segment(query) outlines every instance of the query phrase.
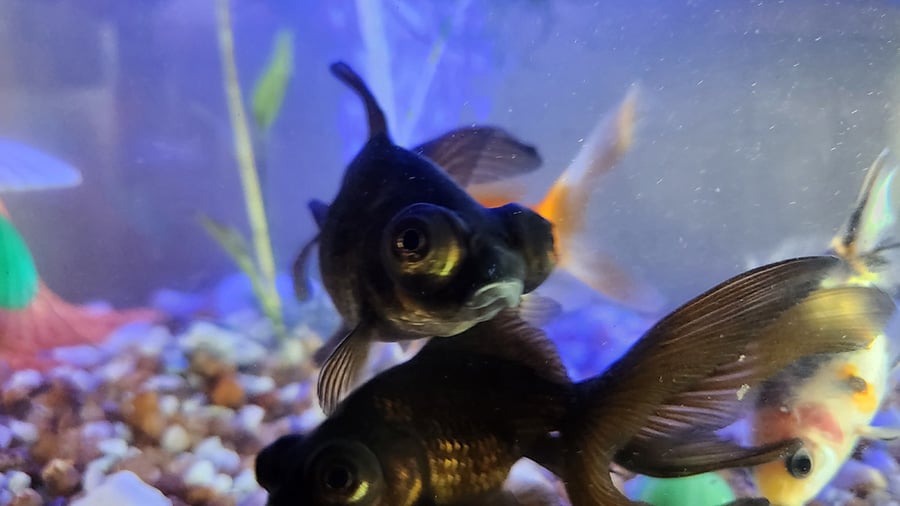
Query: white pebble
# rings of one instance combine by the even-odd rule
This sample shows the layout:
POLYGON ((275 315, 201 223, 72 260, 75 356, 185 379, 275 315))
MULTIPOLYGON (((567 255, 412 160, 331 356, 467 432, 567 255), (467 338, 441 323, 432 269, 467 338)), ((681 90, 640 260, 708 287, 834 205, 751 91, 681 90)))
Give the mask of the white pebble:
POLYGON ((299 383, 289 383, 278 390, 278 400, 286 404, 292 404, 300 400, 300 397, 303 393, 303 386, 299 383))
POLYGON ((101 485, 105 479, 107 473, 117 459, 111 456, 104 456, 92 461, 87 465, 82 477, 83 486, 85 490, 91 490, 101 485))
POLYGON ((96 366, 107 358, 104 353, 100 353, 99 349, 93 346, 85 345, 77 345, 73 346, 61 347, 52 350, 51 355, 57 361, 73 366, 88 369, 96 366))
POLYGON ((180 402, 176 396, 170 395, 165 395, 160 398, 159 405, 159 410, 161 414, 167 417, 170 417, 174 415, 178 412, 180 402))
POLYGON ((158 490, 142 481, 137 475, 130 471, 120 471, 110 476, 100 485, 92 489, 83 497, 72 502, 70 506, 105 506, 113 504, 117 506, 172 506, 172 501, 167 498, 158 490))
POLYGON ((180 425, 172 425, 167 428, 162 435, 161 442, 163 449, 171 453, 179 453, 187 450, 190 446, 190 437, 186 430, 180 425))
POLYGON ((200 459, 204 459, 210 461, 218 471, 227 472, 234 472, 240 467, 240 456, 232 450, 222 446, 221 439, 217 436, 213 436, 202 441, 194 448, 194 454, 200 459))
POLYGON ((9 427, 15 437, 22 442, 30 444, 34 442, 38 439, 39 433, 37 427, 33 424, 17 420, 9 420, 9 427))
POLYGON ((107 421, 92 421, 84 425, 81 430, 82 437, 86 439, 98 440, 112 438, 115 434, 113 424, 107 421))
POLYGON ((309 409, 300 415, 291 419, 290 430, 293 432, 297 432, 306 433, 316 428, 326 417, 324 413, 321 409, 309 409))
POLYGON ((26 489, 30 487, 31 483, 31 479, 29 475, 21 471, 14 470, 7 473, 7 487, 15 496, 21 493, 26 489))
POLYGON ((125 457, 128 451, 128 445, 126 441, 118 438, 114 438, 101 441, 97 444, 97 448, 105 455, 121 458, 125 457))
POLYGON ((227 474, 220 473, 216 475, 216 476, 211 485, 212 489, 222 496, 231 492, 233 485, 233 481, 232 477, 227 474))
POLYGON ((212 462, 205 460, 198 460, 189 468, 184 477, 184 483, 187 485, 193 485, 206 486, 211 484, 216 474, 215 468, 212 462))
POLYGON ((233 492, 239 499, 252 493, 260 488, 256 480, 255 473, 252 469, 243 469, 233 480, 233 492))
POLYGON ((3 386, 3 391, 14 390, 19 390, 29 392, 39 387, 43 383, 43 378, 40 372, 32 369, 25 369, 14 373, 3 386))
POLYGON ((133 440, 133 432, 129 426, 122 422, 117 422, 113 425, 114 431, 114 436, 123 440, 129 442, 133 440))
POLYGON ((53 376, 56 378, 63 378, 80 391, 83 392, 93 392, 103 381, 91 372, 81 369, 74 368, 67 366, 63 366, 53 369, 53 376))
POLYGON ((201 394, 197 394, 182 401, 181 404, 181 411, 183 415, 190 415, 194 414, 205 404, 204 400, 205 396, 201 394))
POLYGON ((11 443, 13 438, 13 434, 12 430, 8 427, 4 425, 0 425, 0 448, 8 448, 11 443))
POLYGON ((276 385, 273 379, 269 377, 243 374, 238 374, 238 380, 246 393, 246 394, 251 396, 263 394, 275 389, 276 385))
POLYGON ((144 384, 144 389, 160 392, 177 390, 186 386, 186 381, 182 376, 175 374, 162 374, 151 377, 144 384))
POLYGON ((124 358, 119 358, 107 363, 96 369, 96 373, 107 383, 115 383, 119 381, 123 378, 133 373, 135 365, 134 358, 128 356, 124 358))
POLYGON ((0 489, 0 505, 7 505, 13 500, 13 496, 11 492, 5 489, 0 489))
POLYGON ((242 430, 253 433, 258 430, 265 416, 265 410, 260 406, 253 404, 248 404, 240 409, 237 414, 237 426, 242 430))

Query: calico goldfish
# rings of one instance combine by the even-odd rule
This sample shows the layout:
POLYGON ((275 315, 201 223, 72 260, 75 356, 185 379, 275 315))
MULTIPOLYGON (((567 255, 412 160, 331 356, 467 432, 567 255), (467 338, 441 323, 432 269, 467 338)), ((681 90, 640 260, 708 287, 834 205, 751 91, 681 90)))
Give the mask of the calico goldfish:
MULTIPOLYGON (((886 328, 877 328, 873 334, 873 341, 864 349, 824 358, 801 361, 769 382, 760 397, 753 421, 755 442, 762 444, 787 437, 801 438, 804 443, 804 450, 782 462, 766 463, 755 470, 755 480, 760 491, 775 504, 783 506, 802 506, 818 495, 850 457, 861 438, 892 439, 900 437, 900 428, 872 427, 872 421, 890 389, 890 377, 897 361, 896 350, 890 340, 894 338, 886 328)), ((883 151, 868 170, 852 214, 832 240, 831 251, 842 259, 841 267, 825 280, 824 286, 877 286, 895 291, 892 263, 884 256, 898 246, 895 230, 896 212, 893 207, 892 187, 897 168, 883 172, 888 152, 883 151)), ((806 339, 802 333, 797 332, 796 339, 806 339)))
POLYGON ((369 140, 348 166, 339 190, 331 204, 317 206, 319 264, 322 281, 344 323, 323 348, 329 354, 320 371, 317 387, 321 406, 327 414, 355 384, 367 360, 371 343, 455 335, 507 308, 519 306, 523 295, 536 289, 554 269, 556 258, 551 224, 532 211, 515 204, 489 209, 480 205, 431 160, 392 143, 382 110, 362 79, 345 63, 333 63, 330 71, 361 98, 368 114, 369 140))
MULTIPOLYGON (((893 313, 894 305, 885 293, 873 287, 820 288, 823 277, 833 271, 837 259, 822 255, 785 261, 740 274, 688 302, 656 324, 626 354, 602 374, 573 384, 553 344, 540 329, 524 321, 510 308, 456 336, 433 338, 413 358, 382 372, 349 394, 331 415, 309 434, 286 434, 263 449, 256 459, 257 480, 269 493, 269 504, 400 506, 493 504, 512 466, 525 456, 561 477, 573 506, 628 506, 634 504, 617 490, 608 471, 613 462, 636 472, 656 476, 685 476, 724 468, 752 466, 798 452, 800 441, 792 439, 746 448, 719 438, 714 431, 730 422, 741 384, 755 386, 791 362, 812 354, 857 350, 869 343, 871 332, 893 313), (810 330, 808 339, 786 342, 782 334, 765 331, 772 322, 790 320, 796 330, 810 330), (828 311, 808 311, 810 304, 828 311)), ((735 504, 760 504, 759 500, 743 500, 735 504)))
MULTIPOLYGON (((649 284, 630 274, 608 255, 592 251, 583 242, 586 214, 591 196, 603 179, 623 157, 633 143, 638 101, 638 87, 632 87, 616 108, 601 117, 572 161, 552 184, 542 199, 528 206, 553 224, 554 239, 558 252, 558 267, 602 295, 624 306, 646 313, 657 313, 665 304, 661 294, 649 284)), ((483 205, 492 206, 519 200, 525 192, 514 182, 503 180, 501 184, 476 184, 467 190, 483 205)))

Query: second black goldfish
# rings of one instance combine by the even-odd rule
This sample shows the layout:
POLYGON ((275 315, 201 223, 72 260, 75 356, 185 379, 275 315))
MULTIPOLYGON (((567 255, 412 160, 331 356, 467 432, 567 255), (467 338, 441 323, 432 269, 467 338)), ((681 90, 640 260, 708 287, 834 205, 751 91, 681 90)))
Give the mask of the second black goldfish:
MULTIPOLYGON (((874 287, 820 288, 823 277, 832 272, 838 260, 832 257, 807 257, 764 266, 731 279, 694 299, 659 322, 604 374, 576 383, 571 382, 554 346, 540 330, 520 320, 511 309, 454 337, 432 339, 415 357, 380 374, 351 393, 311 435, 286 435, 263 450, 257 458, 257 480, 270 492, 269 505, 439 506, 493 504, 513 463, 526 456, 563 478, 573 506, 621 506, 635 504, 619 493, 608 474, 611 462, 652 476, 682 476, 730 467, 751 466, 783 457, 799 449, 799 440, 786 440, 756 447, 743 447, 718 438, 715 431, 733 421, 743 388, 753 388, 788 364, 808 355, 856 350, 868 345, 873 329, 881 327, 893 313, 894 305, 885 293, 874 287), (766 330, 774 321, 792 320, 792 331, 808 333, 805 340, 789 340, 766 330)), ((759 500, 743 500, 737 504, 760 504, 759 500)))

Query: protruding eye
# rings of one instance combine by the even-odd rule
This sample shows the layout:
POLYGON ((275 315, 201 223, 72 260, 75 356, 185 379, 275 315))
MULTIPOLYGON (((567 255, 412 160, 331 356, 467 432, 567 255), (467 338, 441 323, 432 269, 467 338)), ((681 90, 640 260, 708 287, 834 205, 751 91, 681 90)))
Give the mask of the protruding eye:
POLYGON ((363 506, 373 503, 380 492, 382 484, 381 468, 374 454, 365 446, 357 442, 349 441, 332 441, 321 446, 311 459, 310 471, 308 475, 314 482, 318 504, 339 505, 347 505, 351 504, 363 506))
POLYGON ((429 242, 427 224, 416 220, 408 220, 408 222, 399 224, 398 231, 396 235, 394 244, 395 252, 400 258, 409 262, 418 262, 425 258, 429 251, 429 242))
POLYGON ((418 293, 426 292, 441 286, 457 272, 466 255, 466 227, 460 218, 453 212, 440 206, 426 203, 418 203, 401 210, 389 223, 384 236, 384 254, 382 258, 394 278, 409 289, 418 293))
POLYGON ((795 478, 801 479, 807 477, 811 472, 813 468, 813 464, 812 459, 808 451, 804 448, 800 448, 797 452, 787 457, 785 462, 786 468, 791 475, 795 478))

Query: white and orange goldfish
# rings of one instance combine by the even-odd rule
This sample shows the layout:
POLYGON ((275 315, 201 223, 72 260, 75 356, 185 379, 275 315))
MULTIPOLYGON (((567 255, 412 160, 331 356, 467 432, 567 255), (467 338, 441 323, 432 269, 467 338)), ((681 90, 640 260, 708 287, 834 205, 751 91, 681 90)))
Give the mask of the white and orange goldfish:
MULTIPOLYGON (((802 450, 786 459, 761 465, 753 471, 760 494, 778 506, 802 506, 817 496, 837 474, 861 439, 892 439, 900 437, 900 428, 873 427, 872 422, 891 387, 891 374, 897 361, 891 333, 887 330, 874 337, 867 349, 803 361, 789 368, 768 384, 759 398, 753 418, 753 440, 758 444, 797 436, 805 442, 802 450)), ((822 284, 874 286, 896 294, 896 274, 887 256, 899 246, 893 233, 897 217, 893 204, 892 188, 897 168, 882 172, 888 153, 886 149, 877 158, 867 173, 854 210, 844 227, 832 240, 831 252, 844 260, 842 268, 822 284)))
MULTIPOLYGON (((590 198, 600 182, 622 158, 633 143, 639 90, 635 85, 627 93, 619 105, 600 119, 571 163, 554 182, 540 202, 528 206, 553 224, 554 240, 558 256, 557 266, 594 290, 614 301, 632 309, 652 314, 661 311, 665 301, 655 288, 629 274, 609 256, 585 247, 582 241, 586 215, 590 198)), ((487 207, 495 207, 519 200, 525 192, 524 187, 505 180, 487 185, 474 185, 467 188, 473 197, 487 207)))

